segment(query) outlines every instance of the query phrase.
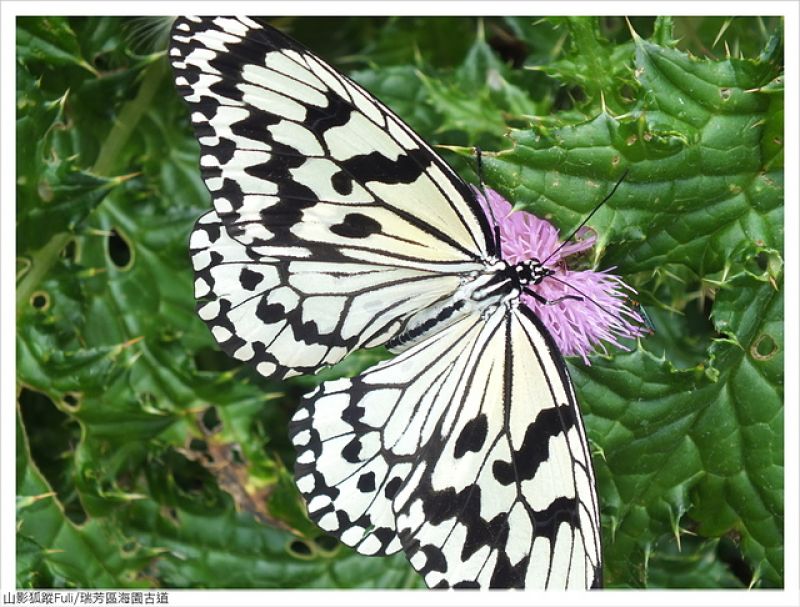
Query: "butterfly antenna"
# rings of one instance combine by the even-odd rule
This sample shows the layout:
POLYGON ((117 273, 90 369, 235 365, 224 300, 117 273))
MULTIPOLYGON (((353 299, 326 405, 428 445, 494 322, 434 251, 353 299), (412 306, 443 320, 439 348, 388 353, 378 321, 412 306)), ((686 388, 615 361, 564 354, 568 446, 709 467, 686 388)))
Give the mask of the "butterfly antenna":
POLYGON ((584 219, 562 242, 546 259, 540 263, 544 264, 561 250, 576 234, 581 228, 583 228, 596 212, 612 197, 627 175, 629 170, 627 168, 615 184, 611 191, 603 199, 584 219))
POLYGON ((495 244, 496 250, 499 256, 501 249, 501 244, 499 223, 495 216, 486 191, 485 183, 483 179, 483 172, 482 153, 480 147, 475 146, 476 160, 476 170, 479 182, 480 189, 486 203, 487 208, 491 218, 493 226, 495 244))

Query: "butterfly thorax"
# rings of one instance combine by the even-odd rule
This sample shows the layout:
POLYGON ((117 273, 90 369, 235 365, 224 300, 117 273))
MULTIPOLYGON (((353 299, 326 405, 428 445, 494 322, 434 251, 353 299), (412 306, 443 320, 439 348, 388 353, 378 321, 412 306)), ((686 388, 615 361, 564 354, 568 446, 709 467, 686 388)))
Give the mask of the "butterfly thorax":
POLYGON ((408 320, 403 331, 390 340, 386 345, 389 350, 396 353, 402 352, 421 340, 451 325, 464 316, 477 312, 488 315, 500 305, 514 306, 518 304, 519 298, 525 288, 539 283, 554 272, 541 264, 538 260, 532 259, 512 265, 501 259, 487 264, 483 271, 470 273, 461 277, 461 286, 452 296, 421 311, 408 320))

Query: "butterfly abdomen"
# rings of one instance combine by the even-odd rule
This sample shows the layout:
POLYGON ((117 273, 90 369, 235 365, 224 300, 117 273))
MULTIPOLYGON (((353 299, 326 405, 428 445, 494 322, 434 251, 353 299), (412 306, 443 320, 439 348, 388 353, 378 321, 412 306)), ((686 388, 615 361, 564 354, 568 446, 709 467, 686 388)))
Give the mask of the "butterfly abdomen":
POLYGON ((429 336, 450 326, 459 319, 474 313, 489 313, 499 305, 516 300, 521 293, 510 276, 505 263, 501 261, 488 267, 486 272, 462 278, 463 284, 450 298, 427 308, 412 317, 407 323, 404 331, 386 343, 387 348, 394 353, 401 352, 429 336))

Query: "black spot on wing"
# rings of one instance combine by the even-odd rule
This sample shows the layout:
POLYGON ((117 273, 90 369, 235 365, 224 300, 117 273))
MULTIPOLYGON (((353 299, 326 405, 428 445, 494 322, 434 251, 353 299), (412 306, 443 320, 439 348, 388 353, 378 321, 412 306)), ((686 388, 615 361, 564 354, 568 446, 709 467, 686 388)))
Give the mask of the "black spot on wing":
MULTIPOLYGON (((228 99, 235 101, 241 101, 243 97, 243 93, 237 85, 237 81, 229 78, 224 78, 208 86, 209 90, 216 95, 228 99)), ((224 64, 231 62, 225 61, 229 55, 226 53, 220 53, 215 63, 220 64, 224 66, 220 69, 225 69, 224 64)), ((233 69, 239 69, 238 65, 233 69)), ((214 61, 208 63, 213 65, 214 61)), ((231 73, 231 71, 225 72, 222 73, 231 73)))
POLYGON ((324 141, 324 133, 329 129, 346 125, 350 119, 351 113, 354 111, 348 100, 344 99, 332 90, 328 90, 324 92, 327 101, 326 106, 306 105, 306 116, 303 124, 318 136, 319 141, 324 141))
POLYGON ((574 498, 561 496, 553 500, 549 506, 543 510, 537 511, 533 511, 533 524, 534 528, 533 532, 535 536, 545 537, 551 540, 551 550, 553 549, 558 529, 561 524, 566 523, 573 527, 573 529, 577 529, 580 525, 579 514, 579 502, 574 498))
POLYGON ((353 187, 353 181, 349 174, 342 171, 339 171, 332 176, 331 183, 335 191, 342 196, 347 196, 352 193, 353 187))
POLYGON ((425 572, 443 572, 447 571, 447 561, 442 551, 437 547, 430 545, 425 545, 420 548, 420 551, 424 553, 426 558, 424 568, 425 572))
POLYGON ((341 453, 344 460, 350 463, 361 463, 361 460, 359 456, 361 449, 361 443, 358 437, 356 436, 345 446, 341 453))
POLYGON ((283 305, 278 303, 268 303, 267 297, 262 297, 256 308, 256 315, 260 320, 266 324, 273 324, 285 320, 286 316, 286 311, 283 305))
MULTIPOLYGON (((235 143, 230 139, 220 136, 211 126, 206 123, 196 125, 195 131, 198 138, 211 137, 218 137, 218 142, 214 145, 204 144, 202 148, 202 155, 213 155, 220 165, 224 165, 229 162, 237 148, 235 143)), ((205 177, 205 171, 211 171, 210 167, 203 167, 205 177)))
POLYGON ((454 452, 455 458, 462 458, 468 451, 477 452, 483 447, 486 439, 488 428, 487 418, 485 414, 480 414, 475 418, 467 422, 462 429, 456 441, 454 452))
POLYGON ((360 213, 348 213, 342 221, 342 223, 331 226, 330 230, 335 234, 343 237, 360 239, 361 238, 366 238, 381 231, 381 224, 375 220, 367 216, 360 213))
POLYGON ((377 527, 372 531, 372 535, 374 535, 381 543, 381 552, 385 552, 386 549, 391 542, 396 538, 396 534, 393 530, 386 527, 377 527))
POLYGON ((243 288, 248 291, 254 291, 263 280, 264 276, 245 267, 241 271, 239 277, 239 281, 242 287, 243 288))
POLYGON ((387 483, 384 489, 384 493, 385 497, 389 499, 393 499, 402 485, 403 479, 400 477, 394 477, 387 483))
MULTIPOLYGON (((505 550, 499 550, 497 553, 497 561, 490 580, 489 588, 523 588, 529 561, 529 556, 523 557, 517 564, 512 566, 505 550)), ((511 542, 514 539, 512 535, 511 542)))
POLYGON ((500 483, 507 486, 514 483, 532 479, 536 473, 540 465, 548 459, 550 438, 566 433, 575 423, 574 412, 572 405, 565 404, 542 410, 533 422, 527 427, 521 448, 513 452, 509 461, 499 459, 494 461, 492 470, 495 478, 500 483))
POLYGON ((341 162, 342 168, 353 175, 357 175, 361 184, 375 181, 390 184, 397 184, 401 183, 408 184, 416 181, 432 163, 433 158, 427 150, 415 149, 407 152, 396 159, 392 159, 378 152, 372 152, 368 154, 354 156, 341 162))
POLYGON ((224 262, 224 257, 217 251, 211 250, 210 257, 211 260, 207 267, 214 267, 219 265, 224 262))
POLYGON ((375 476, 374 472, 370 471, 361 475, 357 483, 358 490, 364 493, 369 493, 375 491, 375 476))
POLYGON ((246 116, 240 120, 231 124, 231 130, 235 135, 268 145, 271 150, 277 154, 291 154, 295 150, 288 145, 275 142, 267 127, 276 125, 282 121, 282 117, 276 114, 272 114, 249 106, 246 116))

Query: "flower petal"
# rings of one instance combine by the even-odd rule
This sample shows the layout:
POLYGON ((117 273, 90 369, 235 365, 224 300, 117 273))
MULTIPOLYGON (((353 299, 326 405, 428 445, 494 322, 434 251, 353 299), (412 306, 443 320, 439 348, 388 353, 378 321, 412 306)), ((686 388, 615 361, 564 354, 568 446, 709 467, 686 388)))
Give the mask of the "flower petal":
POLYGON ((485 188, 485 194, 473 186, 474 192, 488 219, 497 222, 500 234, 502 257, 511 264, 531 259, 545 261, 554 274, 534 287, 538 295, 552 303, 542 304, 528 294, 522 294, 521 301, 535 313, 549 329, 564 356, 578 355, 589 365, 588 355, 598 349, 607 353, 605 342, 624 349, 618 338, 635 338, 645 334, 643 318, 627 304, 629 294, 636 292, 617 276, 607 271, 569 271, 565 258, 592 248, 597 237, 584 227, 575 236, 583 239, 560 246, 558 230, 550 223, 524 211, 514 211, 512 205, 493 189, 485 188))

